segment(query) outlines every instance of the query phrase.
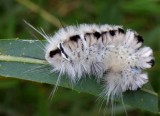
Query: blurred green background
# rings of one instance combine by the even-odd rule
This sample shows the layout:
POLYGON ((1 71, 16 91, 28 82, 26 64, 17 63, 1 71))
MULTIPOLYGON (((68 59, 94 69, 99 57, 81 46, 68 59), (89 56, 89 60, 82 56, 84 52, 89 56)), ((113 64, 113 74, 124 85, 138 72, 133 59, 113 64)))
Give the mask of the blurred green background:
MULTIPOLYGON (((160 0, 93 0, 32 0, 28 2, 28 0, 0 0, 0 39, 12 39, 16 38, 25 39, 35 39, 34 34, 35 32, 26 25, 23 21, 24 19, 36 27, 42 27, 47 34, 53 34, 61 26, 60 22, 64 25, 71 25, 83 23, 114 24, 118 25, 122 25, 126 28, 131 28, 139 33, 143 36, 145 40, 144 44, 153 48, 156 59, 156 64, 154 68, 149 71, 149 76, 151 84, 156 92, 160 94, 160 66, 158 66, 160 63, 159 53, 160 45, 160 0)), ((51 91, 54 85, 42 84, 21 80, 5 78, 1 77, 0 80, 0 116, 103 116, 106 108, 102 107, 101 111, 99 112, 100 107, 100 103, 96 101, 97 97, 88 94, 75 92, 75 91, 59 87, 58 91, 57 91, 52 100, 48 100, 51 91)), ((146 116, 157 115, 147 112, 138 110, 138 109, 127 107, 129 116, 146 116)), ((125 115, 124 110, 122 106, 118 106, 116 110, 116 115, 121 116, 125 115)), ((106 115, 110 115, 111 110, 107 107, 106 115)))

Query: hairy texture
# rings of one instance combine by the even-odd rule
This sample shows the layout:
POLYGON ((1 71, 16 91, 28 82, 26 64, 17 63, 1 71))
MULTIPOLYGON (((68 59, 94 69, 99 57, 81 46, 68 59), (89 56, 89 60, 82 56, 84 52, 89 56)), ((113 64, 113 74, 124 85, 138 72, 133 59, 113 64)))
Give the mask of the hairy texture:
POLYGON ((82 24, 78 26, 70 26, 60 29, 55 35, 51 37, 45 36, 49 43, 46 46, 46 52, 45 57, 51 66, 53 66, 53 71, 60 71, 60 74, 67 73, 71 82, 75 83, 81 79, 82 75, 88 74, 96 76, 98 81, 99 79, 104 81, 104 89, 102 93, 105 96, 113 98, 120 95, 127 90, 136 90, 141 87, 148 82, 148 78, 147 73, 143 72, 143 69, 150 68, 154 65, 154 59, 152 53, 152 49, 148 47, 141 47, 143 42, 143 38, 136 32, 128 29, 125 32, 121 26, 103 25, 95 25, 97 24, 90 25, 86 24, 82 24))

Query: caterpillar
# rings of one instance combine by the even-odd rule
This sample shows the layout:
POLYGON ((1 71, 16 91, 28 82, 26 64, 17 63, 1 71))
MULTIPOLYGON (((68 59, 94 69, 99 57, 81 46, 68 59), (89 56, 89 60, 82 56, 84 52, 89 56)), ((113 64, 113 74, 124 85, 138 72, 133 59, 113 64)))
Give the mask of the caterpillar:
MULTIPOLYGON (((88 24, 81 24, 74 26, 69 26, 59 29, 53 36, 49 36, 44 33, 39 32, 47 41, 45 49, 45 58, 49 64, 53 67, 53 71, 57 71, 61 74, 67 74, 69 79, 72 84, 76 84, 80 80, 82 79, 83 75, 89 74, 90 75, 95 75, 97 80, 103 81, 103 90, 100 94, 107 98, 107 103, 110 99, 113 100, 117 97, 122 97, 123 93, 128 90, 134 91, 141 87, 148 82, 148 77, 147 73, 142 70, 149 68, 154 66, 155 62, 152 49, 149 47, 142 47, 143 42, 144 40, 140 34, 135 31, 130 29, 124 30, 122 26, 112 25, 104 24, 106 25, 88 24)), ((57 86, 60 80, 60 76, 59 75, 56 85, 57 86)))

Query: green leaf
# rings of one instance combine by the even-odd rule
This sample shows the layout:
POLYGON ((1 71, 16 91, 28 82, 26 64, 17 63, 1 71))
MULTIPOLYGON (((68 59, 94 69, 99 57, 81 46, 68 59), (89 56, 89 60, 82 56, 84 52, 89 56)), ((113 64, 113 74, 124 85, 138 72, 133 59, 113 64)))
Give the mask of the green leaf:
MULTIPOLYGON (((50 67, 44 59, 44 53, 43 48, 44 48, 42 44, 46 43, 45 42, 41 42, 34 40, 21 40, 15 39, 17 40, 0 40, 0 76, 16 78, 20 79, 33 81, 41 83, 55 84, 57 79, 58 73, 52 73, 50 72, 52 68, 50 67)), ((150 111, 151 112, 158 113, 158 97, 156 93, 151 89, 147 87, 145 87, 138 91, 128 92, 127 91, 124 95, 124 100, 125 104, 144 110, 150 111)), ((92 94, 98 96, 99 94, 102 90, 102 85, 96 83, 96 80, 93 78, 83 78, 79 83, 72 87, 70 84, 69 80, 67 79, 65 75, 62 78, 61 83, 58 85, 60 86, 73 89, 79 92, 84 92, 92 94)))

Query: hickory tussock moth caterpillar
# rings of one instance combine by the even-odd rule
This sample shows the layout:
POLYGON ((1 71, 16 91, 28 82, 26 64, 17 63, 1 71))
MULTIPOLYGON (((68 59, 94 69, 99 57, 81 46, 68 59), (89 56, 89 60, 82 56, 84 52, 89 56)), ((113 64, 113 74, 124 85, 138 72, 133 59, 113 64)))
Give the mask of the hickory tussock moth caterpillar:
POLYGON ((147 73, 143 72, 143 69, 150 68, 154 65, 154 59, 152 49, 149 47, 141 47, 142 43, 143 43, 143 39, 138 33, 134 31, 129 29, 125 31, 122 27, 123 26, 107 25, 86 24, 82 24, 77 26, 68 26, 57 31, 54 36, 48 36, 44 33, 42 33, 30 25, 33 28, 43 36, 48 42, 45 48, 45 57, 49 64, 53 67, 53 71, 57 71, 60 72, 56 85, 57 86, 60 80, 62 74, 67 73, 70 81, 75 84, 81 79, 83 75, 87 74, 91 74, 96 76, 98 80, 104 81, 103 88, 104 88, 101 94, 102 95, 107 98, 107 102, 109 102, 109 99, 114 100, 115 97, 122 97, 123 92, 127 90, 131 90, 133 91, 141 88, 144 84, 148 82, 148 78, 147 73))

